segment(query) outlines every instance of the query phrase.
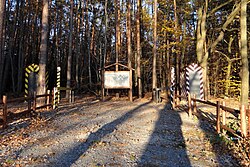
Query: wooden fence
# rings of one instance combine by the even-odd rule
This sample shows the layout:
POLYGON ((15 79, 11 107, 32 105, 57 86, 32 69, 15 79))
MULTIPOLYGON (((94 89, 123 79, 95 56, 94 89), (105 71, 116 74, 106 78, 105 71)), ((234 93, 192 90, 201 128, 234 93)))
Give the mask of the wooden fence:
POLYGON ((200 115, 197 109, 197 102, 215 107, 216 111, 216 121, 210 120, 209 121, 215 124, 217 133, 220 133, 225 130, 231 133, 237 137, 247 137, 249 134, 250 124, 250 120, 249 118, 247 123, 247 117, 250 118, 250 113, 248 107, 244 106, 240 106, 240 110, 231 108, 226 106, 225 107, 225 102, 220 103, 220 101, 216 101, 216 103, 209 101, 198 99, 197 100, 195 96, 191 97, 189 93, 187 98, 186 96, 175 95, 173 99, 174 100, 173 104, 173 108, 180 104, 180 100, 183 99, 187 100, 188 112, 189 116, 195 115, 199 117, 200 115), (240 135, 233 129, 227 126, 226 123, 226 114, 227 112, 233 114, 237 119, 240 115, 240 135))
POLYGON ((60 91, 69 91, 69 102, 72 103, 74 102, 74 91, 72 91, 72 88, 58 87, 56 87, 52 92, 48 91, 47 92, 46 94, 40 95, 36 95, 36 92, 34 92, 34 96, 30 96, 26 97, 16 98, 8 100, 7 96, 3 96, 2 101, 0 99, 0 106, 2 106, 2 115, 0 115, 0 120, 2 120, 3 124, 3 128, 6 128, 7 126, 8 119, 11 117, 9 112, 8 111, 8 104, 12 103, 23 102, 27 102, 27 109, 25 109, 17 114, 11 112, 12 116, 16 116, 19 114, 30 114, 32 111, 35 112, 40 109, 44 108, 48 109, 52 106, 55 110, 58 106, 60 99, 60 91), (46 98, 43 101, 43 105, 37 106, 37 100, 42 98, 46 98))
POLYGON ((2 101, 0 101, 0 105, 3 106, 2 109, 3 113, 0 117, 0 119, 2 119, 3 124, 3 128, 6 128, 7 126, 8 119, 9 119, 13 116, 17 116, 21 114, 29 114, 33 111, 34 112, 39 109, 45 108, 49 109, 49 107, 51 107, 53 103, 52 99, 52 95, 48 90, 47 94, 41 95, 36 95, 36 93, 35 92, 33 98, 32 96, 17 98, 12 99, 8 100, 7 96, 4 95, 2 98, 2 101), (16 113, 9 113, 8 110, 8 104, 14 103, 18 103, 16 102, 27 102, 27 109, 24 109, 23 111, 16 113), (46 99, 44 104, 39 106, 37 106, 37 100, 43 98, 45 98, 46 99))

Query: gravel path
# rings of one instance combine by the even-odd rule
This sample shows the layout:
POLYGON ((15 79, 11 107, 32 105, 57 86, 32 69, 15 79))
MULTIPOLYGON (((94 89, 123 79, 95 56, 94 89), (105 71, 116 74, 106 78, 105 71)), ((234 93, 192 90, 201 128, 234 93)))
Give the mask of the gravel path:
POLYGON ((213 127, 206 123, 193 118, 189 118, 186 112, 175 110, 171 110, 169 105, 165 103, 156 104, 144 99, 133 102, 125 101, 109 101, 105 102, 93 101, 79 101, 72 105, 64 106, 59 108, 58 112, 45 115, 44 121, 37 123, 31 121, 28 127, 23 127, 15 130, 15 133, 9 133, 2 135, 0 139, 2 143, 0 147, 0 166, 41 166, 66 167, 70 166, 75 167, 90 166, 160 166, 168 167, 211 166, 238 166, 236 162, 226 153, 221 152, 219 147, 215 143, 215 138, 212 132, 213 127), (18 137, 22 137, 22 141, 16 146, 10 143, 14 135, 18 137), (7 138, 13 136, 11 139, 7 138))

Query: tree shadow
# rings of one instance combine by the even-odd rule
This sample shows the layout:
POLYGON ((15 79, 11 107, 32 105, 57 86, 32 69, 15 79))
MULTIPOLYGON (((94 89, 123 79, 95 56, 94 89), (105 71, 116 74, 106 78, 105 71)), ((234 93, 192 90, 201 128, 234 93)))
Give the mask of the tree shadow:
POLYGON ((139 110, 144 106, 145 106, 152 102, 150 101, 145 103, 144 103, 132 110, 123 115, 119 118, 103 126, 95 132, 90 134, 85 142, 81 143, 78 143, 75 145, 70 149, 65 152, 64 152, 56 158, 54 162, 53 162, 48 165, 55 167, 62 167, 60 166, 68 167, 72 165, 74 163, 90 148, 94 145, 96 141, 100 141, 103 138, 109 134, 110 134, 116 130, 120 124, 122 124, 129 119, 133 117, 133 115, 142 110, 139 110))
MULTIPOLYGON (((222 138, 218 133, 217 135, 216 126, 216 115, 213 114, 215 113, 207 112, 203 109, 202 108, 202 103, 197 110, 197 112, 195 115, 198 119, 199 123, 198 125, 205 135, 205 139, 203 140, 207 140, 210 144, 211 146, 211 150, 215 155, 216 157, 217 158, 211 161, 211 166, 216 164, 219 166, 232 166, 236 167, 240 166, 239 162, 238 162, 237 158, 232 155, 230 155, 230 149, 226 142, 225 138, 222 138)), ((188 112, 188 106, 186 105, 181 105, 177 107, 183 111, 188 112)))
POLYGON ((230 140, 231 139, 226 139, 226 137, 222 137, 222 136, 218 134, 215 128, 216 119, 212 119, 216 116, 210 113, 207 113, 201 110, 196 110, 201 113, 198 119, 199 119, 199 126, 205 134, 207 139, 211 145, 212 147, 212 151, 215 153, 216 157, 217 164, 219 164, 219 166, 231 166, 236 167, 241 166, 239 162, 235 156, 231 154, 230 153, 230 148, 227 142, 233 142, 228 140, 230 140), (211 116, 206 116, 208 115, 213 115, 211 116))
POLYGON ((168 167, 179 166, 187 167, 191 166, 191 164, 186 151, 186 146, 184 138, 182 132, 181 128, 182 122, 181 118, 178 112, 170 109, 172 105, 168 104, 160 111, 158 120, 155 125, 155 128, 145 149, 143 154, 138 162, 138 166, 164 166, 168 167))

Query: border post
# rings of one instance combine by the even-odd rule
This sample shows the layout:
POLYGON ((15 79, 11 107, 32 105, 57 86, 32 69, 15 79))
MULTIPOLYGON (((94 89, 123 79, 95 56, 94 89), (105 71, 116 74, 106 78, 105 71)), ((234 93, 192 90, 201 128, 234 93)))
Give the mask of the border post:
POLYGON ((61 67, 57 67, 57 94, 58 98, 57 96, 58 100, 58 104, 59 104, 60 98, 60 89, 59 91, 60 85, 60 81, 61 71, 61 67))

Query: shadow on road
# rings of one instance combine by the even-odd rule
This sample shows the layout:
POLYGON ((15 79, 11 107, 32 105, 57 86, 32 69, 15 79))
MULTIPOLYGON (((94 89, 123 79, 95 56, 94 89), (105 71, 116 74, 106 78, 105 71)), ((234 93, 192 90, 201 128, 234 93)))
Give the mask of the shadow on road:
MULTIPOLYGON (((205 135, 205 139, 211 146, 211 148, 205 148, 206 143, 205 145, 204 143, 204 150, 210 151, 214 153, 216 157, 216 159, 211 159, 211 166, 233 166, 235 167, 240 166, 239 163, 236 158, 232 155, 230 155, 230 150, 229 145, 226 144, 226 140, 220 137, 217 133, 215 128, 216 120, 216 115, 214 115, 214 113, 203 111, 202 109, 198 109, 195 117, 198 117, 199 123, 199 127, 203 132, 205 135)), ((181 105, 177 107, 177 108, 185 112, 188 112, 188 107, 185 105, 181 105)), ((197 106, 201 108, 205 106, 199 105, 200 106, 197 106)), ((189 118, 192 119, 194 118, 189 118)))
POLYGON ((171 167, 175 166, 182 167, 190 167, 191 165, 189 159, 187 155, 185 141, 183 137, 181 127, 182 121, 178 112, 170 109, 170 105, 166 105, 159 113, 159 118, 155 124, 155 128, 146 147, 144 152, 139 161, 138 166, 162 166, 171 167))
POLYGON ((146 102, 132 110, 128 112, 119 118, 103 126, 98 130, 95 132, 90 134, 87 139, 86 142, 78 144, 73 147, 67 151, 63 153, 56 158, 58 160, 62 160, 59 162, 53 162, 52 166, 57 167, 62 167, 60 166, 68 167, 70 166, 78 160, 81 155, 82 155, 90 148, 94 145, 96 141, 99 141, 107 135, 110 134, 116 130, 118 125, 122 124, 129 119, 135 114, 140 111, 142 111, 140 109, 144 106, 148 105, 151 102, 146 102))

